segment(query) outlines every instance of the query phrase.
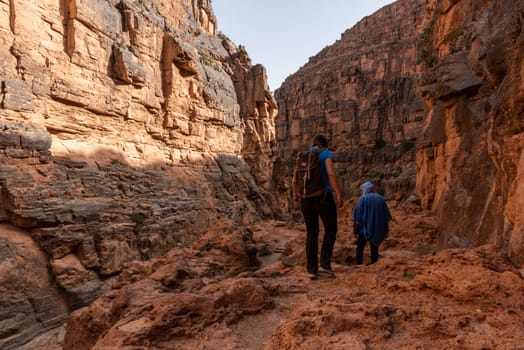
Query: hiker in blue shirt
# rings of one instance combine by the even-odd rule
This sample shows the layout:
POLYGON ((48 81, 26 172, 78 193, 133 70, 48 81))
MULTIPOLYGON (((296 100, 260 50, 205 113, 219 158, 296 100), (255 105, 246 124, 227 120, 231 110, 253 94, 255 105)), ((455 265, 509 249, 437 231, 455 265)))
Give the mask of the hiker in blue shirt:
POLYGON ((359 186, 363 192, 358 201, 353 214, 354 228, 354 233, 357 237, 356 264, 363 264, 363 252, 367 241, 370 243, 371 259, 372 264, 378 261, 378 254, 379 246, 388 234, 389 230, 389 222, 392 218, 385 200, 383 196, 373 192, 373 184, 368 181, 359 186))
POLYGON ((337 204, 340 209, 343 203, 337 178, 335 172, 333 154, 328 148, 328 139, 323 135, 319 134, 314 137, 310 150, 322 150, 319 156, 321 165, 323 182, 325 189, 320 195, 309 197, 301 197, 297 184, 298 179, 293 176, 293 195, 295 201, 300 201, 300 205, 306 227, 307 234, 306 241, 306 248, 307 268, 310 279, 315 280, 319 274, 334 277, 331 267, 331 259, 338 229, 337 224, 337 204), (320 252, 320 265, 318 257, 319 217, 322 221, 324 229, 324 235, 320 252))

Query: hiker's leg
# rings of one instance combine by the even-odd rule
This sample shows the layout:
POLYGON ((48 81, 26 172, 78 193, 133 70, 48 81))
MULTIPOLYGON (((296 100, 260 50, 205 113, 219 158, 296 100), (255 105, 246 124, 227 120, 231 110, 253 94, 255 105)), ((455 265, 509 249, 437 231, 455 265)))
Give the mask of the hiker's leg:
POLYGON ((372 264, 378 261, 378 256, 379 256, 378 252, 379 248, 379 245, 375 245, 370 243, 371 257, 371 262, 372 264))
POLYGON ((333 197, 331 193, 329 193, 324 200, 321 205, 320 211, 320 215, 324 228, 324 234, 320 256, 320 266, 325 269, 331 270, 331 260, 334 246, 336 239, 338 227, 337 224, 337 211, 336 204, 333 197))
POLYGON ((314 274, 318 273, 318 246, 319 224, 318 213, 315 207, 315 203, 310 199, 304 199, 301 203, 301 208, 303 215, 306 227, 307 234, 306 239, 306 247, 307 269, 309 273, 314 274))
POLYGON ((356 256, 356 264, 358 265, 362 265, 363 263, 363 254, 365 246, 367 241, 365 237, 364 236, 359 234, 358 237, 357 241, 356 256))

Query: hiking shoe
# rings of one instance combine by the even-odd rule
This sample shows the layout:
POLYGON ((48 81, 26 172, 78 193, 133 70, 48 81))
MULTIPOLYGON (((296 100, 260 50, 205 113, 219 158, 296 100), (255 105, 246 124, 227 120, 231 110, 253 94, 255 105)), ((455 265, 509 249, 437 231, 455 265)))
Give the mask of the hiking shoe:
POLYGON ((325 269, 321 267, 319 269, 319 273, 320 275, 329 277, 334 278, 335 276, 335 275, 332 270, 325 269))
POLYGON ((312 280, 316 280, 318 276, 317 275, 317 274, 310 273, 309 276, 310 279, 312 280))

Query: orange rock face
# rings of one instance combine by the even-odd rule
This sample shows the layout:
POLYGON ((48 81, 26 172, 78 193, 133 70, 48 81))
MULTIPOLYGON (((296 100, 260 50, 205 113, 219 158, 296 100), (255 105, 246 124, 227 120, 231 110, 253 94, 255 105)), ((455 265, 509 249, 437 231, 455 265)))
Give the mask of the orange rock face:
POLYGON ((506 250, 513 261, 520 264, 524 263, 524 238, 522 188, 524 133, 523 115, 524 107, 522 58, 524 54, 522 29, 524 1, 500 1, 495 4, 487 1, 471 2, 428 2, 431 20, 425 29, 426 39, 425 43, 427 70, 423 78, 423 91, 429 110, 422 131, 422 137, 417 150, 417 186, 423 205, 434 210, 441 219, 441 245, 446 246, 471 247, 486 243, 492 243, 506 250))
MULTIPOLYGON (((275 109, 273 99, 266 91, 265 70, 257 74, 246 93, 255 93, 258 106, 248 106, 238 96, 232 81, 233 74, 248 76, 251 66, 249 60, 232 60, 231 55, 247 55, 216 34, 216 20, 208 1, 174 1, 167 5, 160 1, 122 1, 115 5, 99 0, 66 1, 63 6, 54 1, 41 1, 38 6, 25 2, 0 2, 2 62, 2 117, 14 120, 23 120, 45 126, 53 136, 53 155, 91 156, 100 150, 109 149, 120 154, 132 165, 146 165, 154 163, 177 164, 201 153, 241 155, 243 140, 247 145, 253 140, 249 134, 244 141, 243 126, 248 118, 257 118, 257 109, 267 108, 264 119, 272 127, 275 109)), ((272 141, 273 128, 253 131, 263 135, 262 141, 272 141)))
POLYGON ((419 93, 420 68, 417 64, 417 43, 426 13, 425 1, 409 0, 394 3, 365 18, 342 34, 340 40, 322 50, 294 74, 289 77, 275 93, 279 108, 276 124, 278 146, 283 166, 292 164, 296 152, 308 147, 315 133, 324 133, 330 140, 330 145, 335 151, 336 167, 345 197, 356 197, 360 192, 358 185, 367 180, 372 180, 392 197, 408 197, 414 193, 416 176, 415 145, 426 112, 424 102, 419 93))
POLYGON ((275 165, 276 189, 281 191, 280 208, 285 213, 291 212, 289 204, 289 184, 282 179, 289 179, 294 154, 307 146, 315 132, 328 135, 335 150, 336 166, 344 194, 352 200, 358 193, 358 183, 371 179, 390 199, 408 199, 434 211, 440 219, 440 247, 471 247, 491 243, 509 252, 512 260, 521 265, 524 261, 522 178, 523 123, 522 10, 524 3, 508 1, 493 3, 486 1, 471 3, 463 1, 398 1, 363 20, 343 34, 340 40, 320 52, 288 79, 276 93, 279 110, 277 118, 277 138, 281 160, 275 165))
MULTIPOLYGON (((9 320, 7 330, 0 334, 0 347, 7 348, 21 344, 62 323, 68 312, 88 304, 112 288, 107 279, 120 273, 127 263, 161 257, 175 246, 194 241, 221 220, 232 219, 239 224, 255 222, 272 213, 265 199, 272 173, 275 103, 268 89, 264 67, 252 65, 246 52, 221 35, 217 35, 216 20, 209 1, 197 0, 163 1, 149 0, 131 1, 80 0, 68 1, 2 1, 0 8, 0 222, 16 226, 45 253, 51 276, 45 287, 28 278, 22 289, 41 291, 24 299, 23 308, 6 307, 14 297, 2 292, 0 313, 9 320), (46 304, 37 299, 51 290, 63 296, 46 304), (57 312, 41 317, 43 308, 57 308, 57 312), (41 320, 32 324, 25 320, 41 320)), ((9 233, 0 228, 9 245, 17 246, 18 242, 11 242, 9 233)), ((28 266, 21 253, 16 255, 20 266, 28 266)))

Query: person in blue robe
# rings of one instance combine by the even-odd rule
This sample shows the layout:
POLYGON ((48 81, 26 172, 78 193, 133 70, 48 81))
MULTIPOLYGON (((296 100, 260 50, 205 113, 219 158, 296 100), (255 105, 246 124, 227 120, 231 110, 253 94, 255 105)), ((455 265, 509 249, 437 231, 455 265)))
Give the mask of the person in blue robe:
POLYGON ((378 194, 373 191, 373 185, 369 180, 360 186, 363 193, 359 199, 353 213, 354 229, 354 233, 357 237, 356 264, 363 264, 363 253, 366 243, 369 241, 371 253, 371 262, 372 264, 378 261, 378 256, 379 246, 386 237, 389 231, 389 222, 392 218, 384 197, 378 194))

